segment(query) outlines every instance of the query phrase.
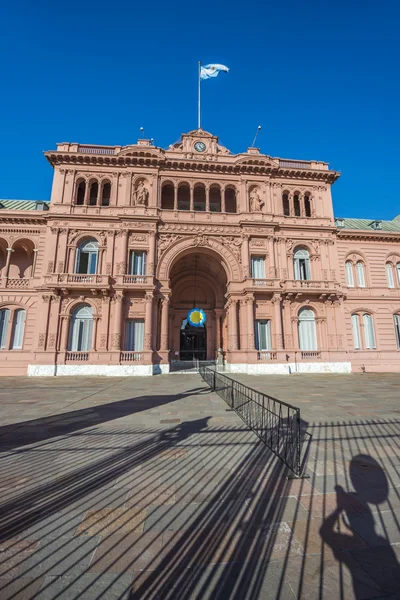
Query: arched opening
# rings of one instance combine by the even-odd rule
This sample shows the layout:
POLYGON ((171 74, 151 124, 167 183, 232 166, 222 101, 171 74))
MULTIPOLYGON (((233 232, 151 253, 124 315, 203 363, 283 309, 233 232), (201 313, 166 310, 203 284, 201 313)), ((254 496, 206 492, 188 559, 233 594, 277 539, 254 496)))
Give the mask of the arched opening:
POLYGON ((82 351, 86 352, 90 350, 92 346, 93 328, 93 308, 87 304, 81 304, 76 307, 72 314, 69 339, 69 344, 68 349, 71 351, 75 351, 79 352, 82 351))
POLYGON ((13 247, 13 252, 11 253, 8 277, 11 279, 17 279, 28 278, 32 276, 33 259, 34 255, 33 251, 35 246, 31 240, 18 240, 13 247))
POLYGON ((181 183, 178 187, 178 210, 190 210, 190 187, 188 183, 181 183))
POLYGON ((89 239, 82 243, 77 249, 75 264, 75 274, 94 274, 97 272, 98 252, 98 244, 97 240, 89 239))
POLYGON ((284 192, 282 196, 283 208, 283 214, 286 216, 290 216, 290 211, 289 194, 286 192, 284 192))
POLYGON ((226 347, 227 343, 222 334, 222 316, 225 299, 227 280, 227 276, 220 257, 214 251, 199 249, 186 252, 175 260, 170 271, 170 278, 171 298, 169 307, 173 318, 169 332, 169 340, 168 345, 172 360, 179 361, 191 361, 195 358, 202 360, 214 359, 218 348, 226 347), (204 326, 194 327, 187 322, 188 312, 193 308, 202 309, 206 315, 206 321, 204 326))
POLYGON ((317 340, 315 316, 313 309, 305 308, 300 309, 299 314, 298 327, 299 343, 299 347, 301 351, 317 351, 317 340))
POLYGON ((170 183, 164 183, 162 187, 161 194, 161 208, 164 209, 169 210, 173 210, 174 208, 174 186, 170 183))
POLYGON ((301 212, 300 205, 299 195, 296 193, 293 198, 294 208, 294 216, 301 216, 301 212))
POLYGON ((97 181, 95 181, 90 184, 89 199, 89 205, 94 207, 97 203, 99 185, 97 181))
POLYGON ((311 217, 311 201, 310 196, 307 192, 304 197, 304 208, 305 216, 307 217, 311 217))
POLYGON ((206 209, 206 193, 204 185, 200 183, 199 183, 194 186, 193 196, 194 202, 194 209, 195 211, 204 212, 206 209))
POLYGON ((77 184, 76 203, 78 205, 82 205, 84 204, 86 188, 86 182, 82 180, 77 184))
POLYGON ((111 183, 109 182, 104 182, 102 188, 101 206, 109 206, 110 202, 111 190, 111 183))
POLYGON ((211 185, 209 192, 210 211, 213 212, 221 212, 221 190, 219 186, 217 185, 211 185))
POLYGON ((237 211, 236 192, 235 188, 231 187, 227 187, 224 192, 225 196, 225 212, 230 213, 236 213, 237 211))
POLYGON ((311 280, 311 274, 309 253, 307 249, 301 248, 296 248, 294 252, 294 256, 293 260, 294 266, 294 280, 311 280))

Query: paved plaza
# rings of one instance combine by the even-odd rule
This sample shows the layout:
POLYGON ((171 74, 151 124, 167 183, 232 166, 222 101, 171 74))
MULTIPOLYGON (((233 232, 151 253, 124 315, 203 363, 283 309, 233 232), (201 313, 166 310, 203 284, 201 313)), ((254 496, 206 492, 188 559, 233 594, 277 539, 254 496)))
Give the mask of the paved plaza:
POLYGON ((303 447, 308 479, 287 479, 288 470, 197 375, 174 375, 145 378, 2 378, 0 392, 1 423, 0 599, 135 599, 336 600, 400 599, 400 375, 351 375, 235 376, 246 384, 300 407, 306 434, 303 447))

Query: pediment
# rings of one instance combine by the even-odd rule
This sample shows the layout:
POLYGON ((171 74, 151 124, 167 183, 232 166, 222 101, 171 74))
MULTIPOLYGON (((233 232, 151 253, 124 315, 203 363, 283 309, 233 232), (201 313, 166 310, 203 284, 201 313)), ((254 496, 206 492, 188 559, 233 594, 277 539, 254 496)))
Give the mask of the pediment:
POLYGON ((230 155, 231 153, 228 149, 220 144, 218 140, 218 137, 202 129, 197 129, 181 135, 181 139, 168 147, 168 152, 172 152, 188 154, 191 153, 198 156, 205 156, 210 154, 225 155, 230 155))

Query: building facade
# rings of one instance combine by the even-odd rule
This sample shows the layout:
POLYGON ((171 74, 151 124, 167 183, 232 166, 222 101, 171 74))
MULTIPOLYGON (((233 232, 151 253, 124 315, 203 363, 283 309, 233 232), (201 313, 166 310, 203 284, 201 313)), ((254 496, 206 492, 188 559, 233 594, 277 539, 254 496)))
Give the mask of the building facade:
POLYGON ((334 218, 330 188, 339 176, 327 163, 272 158, 253 148, 236 155, 218 143, 218 138, 200 129, 182 135, 181 140, 164 150, 143 139, 127 147, 94 146, 64 143, 44 154, 55 171, 50 202, 0 201, 1 304, 0 309, 0 375, 148 375, 166 372, 187 360, 220 358, 231 372, 268 373, 377 371, 400 371, 400 216, 391 222, 334 218), (193 306, 203 309, 207 319, 202 327, 193 327, 186 318, 193 306))

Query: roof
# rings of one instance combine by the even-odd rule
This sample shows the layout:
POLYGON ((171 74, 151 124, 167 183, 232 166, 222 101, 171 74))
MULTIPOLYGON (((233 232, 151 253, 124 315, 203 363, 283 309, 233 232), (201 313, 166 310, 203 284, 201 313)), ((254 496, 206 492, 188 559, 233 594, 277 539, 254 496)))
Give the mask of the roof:
POLYGON ((6 199, 0 199, 0 209, 7 210, 27 210, 32 211, 37 210, 37 204, 38 202, 46 204, 48 207, 49 201, 24 200, 6 199))
POLYGON ((336 218, 336 224, 338 221, 342 221, 342 224, 340 224, 340 229, 354 230, 375 231, 400 232, 400 214, 391 221, 372 219, 368 219, 346 218, 342 219, 336 218))

